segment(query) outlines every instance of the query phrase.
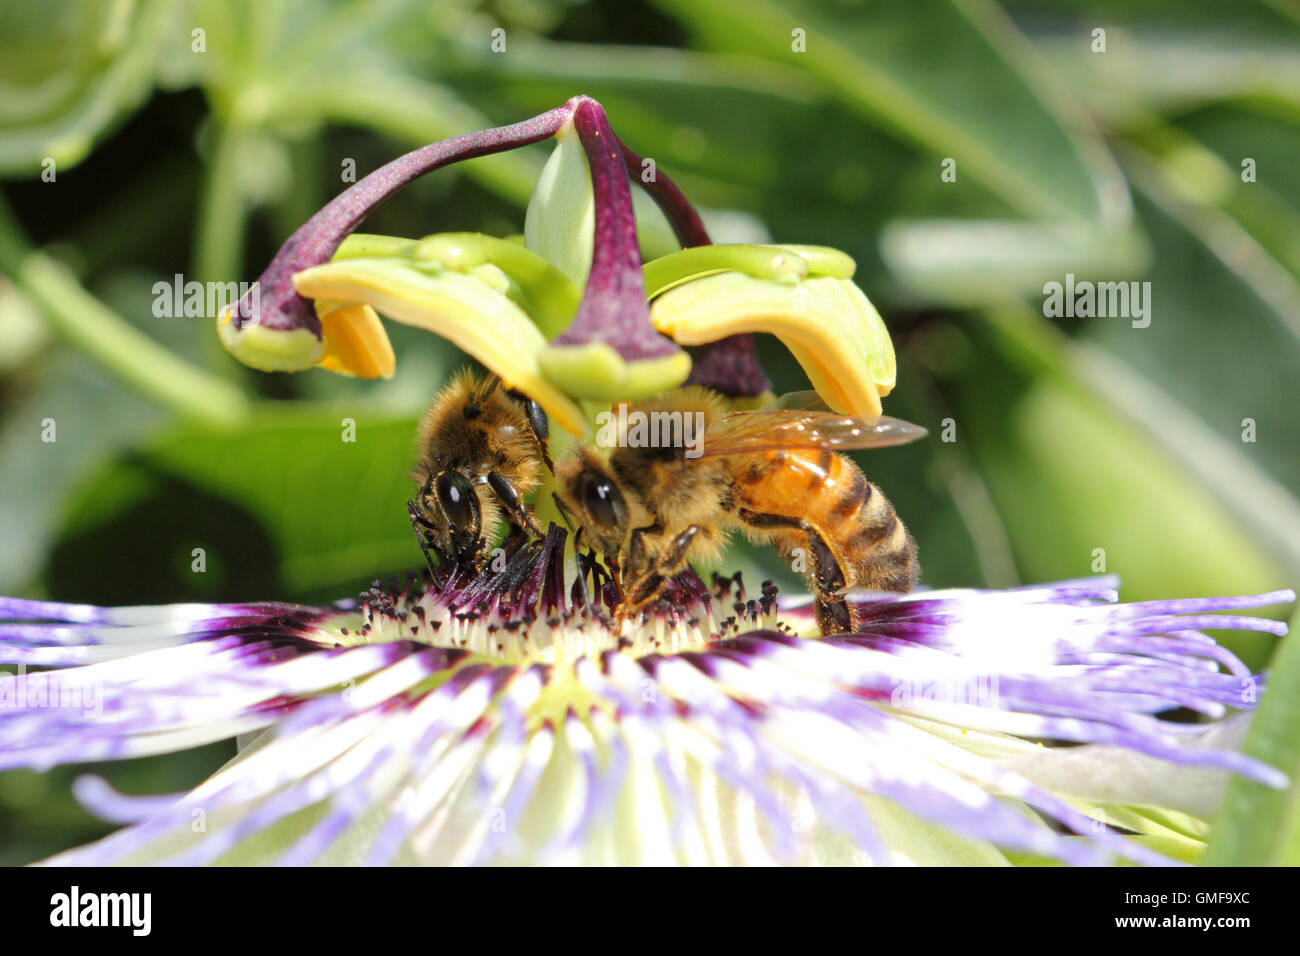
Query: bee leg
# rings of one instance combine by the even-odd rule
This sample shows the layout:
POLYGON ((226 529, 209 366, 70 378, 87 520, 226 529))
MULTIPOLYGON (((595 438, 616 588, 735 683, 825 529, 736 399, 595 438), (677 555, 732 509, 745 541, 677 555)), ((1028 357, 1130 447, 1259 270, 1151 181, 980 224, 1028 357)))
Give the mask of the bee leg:
POLYGON ((625 566, 631 573, 624 582, 623 567, 616 556, 607 556, 607 562, 618 586, 619 601, 616 611, 616 621, 620 621, 630 614, 640 610, 654 598, 662 586, 664 580, 651 569, 643 570, 646 563, 644 539, 646 534, 655 534, 662 531, 662 526, 657 522, 651 525, 635 528, 630 533, 625 566))
POLYGON ((456 567, 466 571, 473 575, 481 573, 488 563, 488 554, 487 541, 481 534, 472 539, 453 530, 452 536, 453 554, 453 562, 456 567))
POLYGON ((413 531, 429 570, 431 574, 435 574, 436 566, 430 554, 423 527, 423 522, 420 517, 413 501, 408 500, 407 505, 413 531))
MULTIPOLYGON (((622 582, 622 569, 617 555, 602 555, 605 560, 605 564, 615 591, 618 606, 622 605, 625 599, 625 594, 622 582)), ((592 554, 596 554, 593 549, 592 554)))
MULTIPOLYGON (((629 591, 631 610, 639 610, 656 599, 667 581, 682 570, 691 545, 702 529, 697 525, 691 525, 676 536, 667 549, 656 561, 651 569, 643 575, 629 591)), ((648 532, 653 533, 663 529, 657 524, 633 530, 632 550, 634 556, 644 556, 643 534, 648 532)))
POLYGON ((663 588, 665 583, 665 578, 657 573, 650 573, 637 580, 634 584, 630 586, 625 599, 620 605, 620 610, 625 610, 630 613, 641 610, 656 599, 663 588))
POLYGON ((702 531, 699 525, 691 525, 675 537, 666 552, 660 557, 656 570, 656 574, 665 581, 680 573, 685 567, 689 550, 696 537, 702 531))
POLYGON ((636 608, 643 606, 657 591, 662 582, 662 578, 657 578, 653 573, 653 568, 646 569, 647 560, 644 539, 647 534, 657 534, 662 532, 662 525, 657 521, 653 524, 633 529, 629 537, 626 567, 631 573, 625 592, 624 599, 619 605, 629 602, 636 608))
POLYGON ((511 482, 496 472, 490 472, 487 477, 489 486, 515 524, 534 537, 541 538, 542 534, 520 494, 511 482))
POLYGON ((753 527, 766 529, 787 528, 800 531, 805 535, 812 562, 812 579, 816 600, 816 614, 819 627, 824 635, 852 632, 856 624, 851 606, 839 592, 847 588, 847 581, 842 568, 822 535, 806 520, 789 516, 758 513, 742 508, 737 515, 753 527))
POLYGON ((850 633, 856 630, 855 616, 851 607, 843 595, 817 593, 815 601, 815 611, 817 622, 823 636, 850 633))
POLYGON ((532 538, 521 528, 512 522, 507 533, 500 546, 507 557, 512 556, 528 545, 532 538))
POLYGON ((510 389, 505 393, 521 406, 545 464, 550 471, 554 472, 554 467, 548 451, 549 427, 549 420, 545 412, 537 402, 518 390, 510 389))
POLYGON ((699 525, 691 525, 678 535, 674 540, 663 563, 664 565, 672 568, 671 574, 678 573, 685 561, 690 546, 701 529, 699 525))

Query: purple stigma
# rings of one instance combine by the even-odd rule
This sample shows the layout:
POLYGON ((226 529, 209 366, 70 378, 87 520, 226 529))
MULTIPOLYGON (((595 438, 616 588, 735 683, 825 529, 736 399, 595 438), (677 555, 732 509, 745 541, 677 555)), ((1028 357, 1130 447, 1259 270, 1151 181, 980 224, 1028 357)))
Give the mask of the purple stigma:
POLYGON ((622 152, 599 103, 583 96, 573 113, 573 124, 588 158, 594 196, 594 250, 585 292, 576 316, 570 327, 554 341, 558 345, 578 346, 598 342, 609 344, 627 361, 648 360, 672 356, 680 351, 678 346, 656 331, 650 322, 634 213, 622 152))
MULTIPOLYGON (((687 383, 705 386, 731 397, 759 395, 771 389, 771 382, 762 369, 752 334, 737 334, 692 350, 693 365, 687 383)), ((712 241, 698 213, 671 179, 656 168, 654 177, 648 181, 642 176, 643 158, 624 143, 618 141, 629 176, 638 182, 663 213, 683 247, 710 245, 712 241)))

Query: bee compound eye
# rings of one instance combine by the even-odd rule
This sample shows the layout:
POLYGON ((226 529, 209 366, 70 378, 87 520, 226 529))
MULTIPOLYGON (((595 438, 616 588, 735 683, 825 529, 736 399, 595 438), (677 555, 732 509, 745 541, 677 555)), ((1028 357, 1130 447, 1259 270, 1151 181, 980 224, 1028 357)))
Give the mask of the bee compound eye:
POLYGON ((479 503, 472 486, 466 477, 455 471, 443 471, 437 477, 434 484, 434 489, 443 512, 449 524, 455 529, 473 534, 478 534, 480 522, 479 503))
POLYGON ((588 475, 584 482, 582 493, 584 507, 593 520, 602 527, 611 528, 617 526, 624 511, 624 506, 621 494, 611 480, 603 475, 588 475))

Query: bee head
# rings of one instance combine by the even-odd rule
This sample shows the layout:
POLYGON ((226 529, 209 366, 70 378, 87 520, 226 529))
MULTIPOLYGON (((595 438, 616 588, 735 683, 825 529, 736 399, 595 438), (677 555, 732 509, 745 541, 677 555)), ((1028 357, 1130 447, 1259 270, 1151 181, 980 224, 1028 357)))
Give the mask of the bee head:
POLYGON ((417 499, 417 509, 431 544, 441 557, 458 565, 475 565, 483 548, 481 506, 473 486, 467 477, 454 469, 446 469, 428 476, 417 499))
POLYGON ((599 553, 616 558, 622 549, 629 522, 628 504, 618 486, 590 456, 574 456, 557 463, 556 472, 560 494, 565 506, 576 515, 586 541, 599 553))

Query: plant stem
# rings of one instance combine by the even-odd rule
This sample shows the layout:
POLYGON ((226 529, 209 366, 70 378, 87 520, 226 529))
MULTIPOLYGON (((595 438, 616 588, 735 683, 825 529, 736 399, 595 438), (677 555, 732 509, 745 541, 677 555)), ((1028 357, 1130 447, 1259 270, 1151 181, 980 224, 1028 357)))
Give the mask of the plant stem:
POLYGON ((241 270, 240 253, 243 239, 246 204, 238 179, 237 163, 241 145, 242 131, 214 115, 212 119, 214 149, 201 190, 199 217, 195 235, 195 258, 193 266, 195 276, 200 282, 238 279, 241 270))
MULTIPOLYGON (((242 271, 241 249, 243 244, 247 206, 239 181, 237 165, 242 145, 243 130, 214 112, 210 117, 213 151, 210 162, 206 164, 201 186, 197 225, 195 229, 193 270, 195 278, 201 282, 215 281, 224 282, 238 279, 242 271)), ((209 366, 233 381, 240 368, 230 358, 216 336, 205 337, 204 352, 209 366)))
POLYGON ((243 418, 248 413, 248 401, 241 390, 177 356, 123 319, 84 289, 69 270, 40 251, 31 248, 17 224, 7 201, 0 193, 0 268, 38 308, 56 332, 72 345, 88 354, 128 385, 183 417, 225 425, 243 418))

